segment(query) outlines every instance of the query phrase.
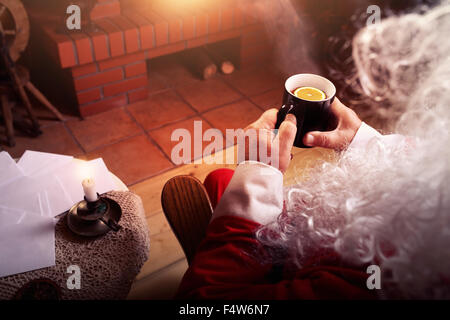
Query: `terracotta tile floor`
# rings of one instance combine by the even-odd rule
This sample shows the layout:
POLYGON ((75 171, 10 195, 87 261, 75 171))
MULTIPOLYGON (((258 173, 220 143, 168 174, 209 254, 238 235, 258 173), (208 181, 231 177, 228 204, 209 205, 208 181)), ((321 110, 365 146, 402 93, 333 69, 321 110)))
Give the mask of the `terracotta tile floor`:
POLYGON ((143 180, 157 173, 173 167, 173 165, 170 161, 156 145, 149 139, 145 133, 101 148, 87 154, 87 159, 103 158, 110 171, 114 173, 127 185, 131 185, 143 180))
MULTIPOLYGON (((178 129, 183 129, 188 130, 191 144, 190 153, 189 159, 193 159, 198 158, 194 153, 194 135, 198 135, 202 137, 205 131, 211 128, 211 126, 199 116, 195 116, 195 117, 168 125, 161 128, 150 131, 149 132, 150 137, 154 139, 163 150, 167 157, 171 158, 172 151, 175 146, 180 143, 185 142, 182 140, 177 138, 175 141, 171 141, 171 137, 173 132, 178 129), (200 132, 194 132, 194 122, 199 120, 198 131, 200 132)), ((182 154, 181 157, 186 157, 186 155, 182 154)))
POLYGON ((282 101, 283 93, 283 89, 281 85, 280 88, 274 89, 255 96, 251 97, 251 101, 257 105, 265 110, 267 110, 273 108, 279 108, 280 106, 280 102, 282 101))
POLYGON ((192 83, 175 88, 185 100, 199 112, 203 112, 215 107, 224 105, 238 100, 242 98, 241 94, 220 79, 210 79, 207 81, 203 81, 196 83, 192 83))
POLYGON ((94 150, 103 146, 108 145, 123 139, 142 133, 142 130, 125 110, 121 108, 122 109, 116 109, 109 112, 99 114, 84 120, 71 120, 66 123, 69 129, 73 134, 75 138, 86 152, 94 150))
POLYGON ((83 155, 84 152, 64 123, 55 122, 54 124, 40 127, 44 133, 37 138, 33 138, 20 134, 20 132, 16 133, 15 142, 16 140, 16 146, 12 148, 4 144, 4 127, 1 128, 2 149, 6 151, 14 158, 18 158, 27 150, 32 150, 77 156, 83 155))
POLYGON ((144 130, 148 130, 160 127, 167 124, 179 121, 191 116, 195 115, 195 111, 186 103, 182 99, 177 93, 171 90, 152 95, 149 99, 127 106, 126 108, 138 123, 142 126, 144 130))
MULTIPOLYGON (((170 141, 173 130, 180 128, 186 129, 193 135, 193 121, 202 121, 203 132, 210 128, 217 128, 221 130, 244 127, 256 119, 267 107, 276 107, 281 98, 283 78, 270 68, 252 67, 243 68, 228 76, 219 74, 206 81, 199 80, 194 76, 173 56, 169 56, 148 61, 150 94, 148 99, 125 107, 109 111, 81 120, 75 117, 70 117, 64 122, 54 121, 51 114, 39 108, 43 134, 37 138, 30 138, 17 133, 17 145, 13 148, 5 147, 4 128, 0 123, 0 148, 9 152, 14 157, 20 157, 26 149, 72 155, 87 159, 102 157, 110 170, 129 186, 159 174, 175 167, 170 158, 172 149, 178 142, 170 141)), ((195 157, 192 149, 191 158, 195 157)))
MULTIPOLYGON (((129 186, 131 191, 139 195, 144 203, 150 235, 150 258, 144 265, 136 279, 129 295, 129 299, 168 299, 172 298, 187 267, 183 252, 162 211, 160 200, 161 191, 165 182, 175 175, 188 174, 203 180, 210 171, 227 165, 176 165, 170 161, 172 149, 178 142, 171 142, 172 132, 176 129, 186 129, 192 136, 194 121, 202 121, 202 133, 211 128, 217 128, 221 130, 244 127, 258 118, 261 113, 269 107, 276 107, 281 100, 283 79, 276 72, 255 67, 244 68, 228 76, 218 74, 212 80, 200 81, 193 76, 173 57, 165 57, 149 61, 149 88, 150 94, 147 100, 80 120, 75 117, 70 117, 64 122, 55 121, 50 113, 40 108, 38 113, 42 121, 43 135, 34 139, 18 134, 16 147, 10 148, 4 146, 4 128, 0 122, 0 148, 9 151, 13 157, 20 157, 26 149, 72 155, 86 159, 102 157, 110 170, 129 186)), ((191 157, 194 158, 194 152, 191 148, 191 157)), ((207 146, 210 142, 204 142, 203 147, 207 146)))
POLYGON ((250 124, 258 119, 262 112, 261 109, 256 106, 246 99, 244 99, 237 102, 218 108, 214 109, 203 114, 203 117, 212 124, 213 127, 218 129, 222 131, 223 135, 227 138, 228 142, 233 142, 233 139, 230 140, 226 135, 226 129, 234 129, 243 128, 250 124))
POLYGON ((239 70, 228 76, 224 78, 230 85, 248 97, 263 93, 271 89, 283 87, 284 82, 278 73, 273 69, 269 67, 265 66, 255 66, 257 67, 243 69, 239 70))

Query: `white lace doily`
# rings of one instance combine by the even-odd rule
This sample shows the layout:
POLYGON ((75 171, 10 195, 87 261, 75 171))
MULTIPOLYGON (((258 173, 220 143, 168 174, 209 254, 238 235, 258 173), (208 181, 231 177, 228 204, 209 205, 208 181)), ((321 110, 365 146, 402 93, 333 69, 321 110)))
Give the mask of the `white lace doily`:
POLYGON ((130 192, 124 192, 112 191, 105 196, 118 202, 122 209, 122 216, 118 224, 122 227, 117 233, 112 231, 99 238, 87 238, 75 235, 67 228, 64 217, 57 224, 55 230, 55 242, 56 266, 0 278, 0 299, 12 299, 18 290, 24 285, 33 279, 47 278, 58 284, 61 291, 61 298, 65 300, 80 299, 126 299, 133 281, 143 265, 148 258, 150 243, 144 208, 141 199, 136 195, 130 192), (69 290, 67 286, 67 280, 71 275, 66 271, 71 264, 79 266, 81 273, 81 288, 69 290))

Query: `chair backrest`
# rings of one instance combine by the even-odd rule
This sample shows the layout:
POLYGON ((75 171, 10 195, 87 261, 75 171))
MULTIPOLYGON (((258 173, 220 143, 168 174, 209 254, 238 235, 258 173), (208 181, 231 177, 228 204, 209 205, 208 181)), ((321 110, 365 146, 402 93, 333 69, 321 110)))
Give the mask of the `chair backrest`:
POLYGON ((187 258, 188 263, 190 264, 197 248, 200 243, 205 236, 207 227, 211 218, 213 210, 206 190, 201 182, 197 178, 190 176, 185 175, 172 178, 166 182, 162 191, 161 200, 164 213, 171 227, 182 247, 187 258))

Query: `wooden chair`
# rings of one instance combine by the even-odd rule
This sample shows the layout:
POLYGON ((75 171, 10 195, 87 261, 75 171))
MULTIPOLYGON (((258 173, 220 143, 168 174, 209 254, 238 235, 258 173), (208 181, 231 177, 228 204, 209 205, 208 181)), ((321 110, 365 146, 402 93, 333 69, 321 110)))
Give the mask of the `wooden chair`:
POLYGON ((197 248, 200 243, 205 236, 207 227, 211 218, 213 210, 206 190, 202 183, 195 177, 185 175, 181 175, 170 179, 164 186, 161 197, 162 207, 165 215, 172 229, 183 249, 189 264, 191 263, 197 248))

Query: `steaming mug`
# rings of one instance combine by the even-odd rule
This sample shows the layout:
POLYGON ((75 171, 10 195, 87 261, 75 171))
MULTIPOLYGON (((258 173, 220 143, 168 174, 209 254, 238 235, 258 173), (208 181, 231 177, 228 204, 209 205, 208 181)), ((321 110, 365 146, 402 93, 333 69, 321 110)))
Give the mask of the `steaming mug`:
POLYGON ((336 89, 332 82, 325 78, 314 74, 297 74, 288 78, 285 83, 285 87, 283 99, 283 104, 277 115, 277 120, 275 128, 278 129, 281 124, 284 120, 287 114, 292 114, 296 117, 297 123, 297 131, 294 146, 301 148, 310 148, 302 143, 303 138, 306 133, 312 131, 326 131, 332 129, 332 114, 330 110, 330 106, 334 100, 336 93, 336 89), (323 91, 326 95, 326 99, 318 101, 310 101, 299 98, 293 94, 294 90, 300 87, 313 87, 323 91))

